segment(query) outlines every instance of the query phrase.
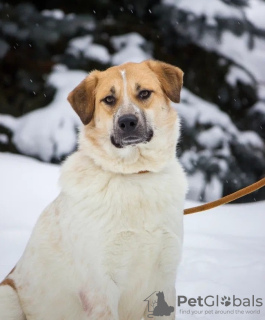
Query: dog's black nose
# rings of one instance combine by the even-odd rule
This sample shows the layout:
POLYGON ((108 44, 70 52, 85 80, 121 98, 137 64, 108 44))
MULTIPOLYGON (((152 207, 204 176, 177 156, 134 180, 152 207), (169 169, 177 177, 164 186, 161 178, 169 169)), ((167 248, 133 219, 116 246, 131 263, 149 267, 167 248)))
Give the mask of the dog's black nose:
POLYGON ((129 115, 124 115, 119 118, 118 123, 118 124, 122 131, 126 132, 127 133, 132 131, 135 130, 136 126, 137 126, 138 120, 136 116, 132 114, 127 114, 129 115))

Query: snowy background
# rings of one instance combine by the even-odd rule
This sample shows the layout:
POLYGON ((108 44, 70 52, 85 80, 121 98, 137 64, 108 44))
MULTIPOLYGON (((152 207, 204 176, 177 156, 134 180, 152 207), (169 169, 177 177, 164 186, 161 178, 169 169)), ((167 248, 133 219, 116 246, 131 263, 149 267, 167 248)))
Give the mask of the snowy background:
MULTIPOLYGON (((76 148, 76 136, 80 122, 66 100, 67 95, 86 75, 91 70, 96 68, 102 70, 110 66, 130 61, 138 62, 150 58, 162 60, 180 66, 185 73, 181 104, 175 106, 182 117, 182 138, 176 151, 188 174, 191 188, 187 198, 199 201, 210 201, 237 190, 258 180, 265 175, 265 0, 159 0, 79 1, 78 6, 72 1, 62 0, 25 3, 20 1, 4 2, 0 1, 0 150, 27 155, 45 162, 59 163, 76 148)), ((265 199, 265 189, 242 198, 237 202, 251 202, 265 199)))
MULTIPOLYGON (((162 60, 183 68, 185 75, 180 104, 172 104, 182 118, 182 138, 176 151, 189 177, 190 189, 188 196, 187 207, 195 205, 195 201, 211 201, 256 181, 265 175, 265 0, 130 0, 78 1, 62 0, 30 1, 24 3, 20 1, 0 2, 0 239, 0 269, 0 280, 11 270, 22 252, 36 220, 43 209, 58 193, 57 183, 60 162, 76 148, 76 139, 80 121, 66 100, 67 94, 94 68, 102 70, 110 66, 129 61, 137 62, 151 58, 162 60)), ((265 201, 265 187, 259 191, 241 199, 242 204, 228 205, 208 212, 185 217, 185 237, 183 259, 177 284, 178 294, 193 297, 218 294, 246 298, 253 296, 265 298, 265 201)), ((258 308, 248 308, 261 314, 203 315, 179 314, 179 320, 194 319, 265 319, 265 306, 258 308)), ((230 310, 234 308, 221 308, 217 310, 230 310)))
MULTIPOLYGON (((208 295, 233 297, 252 299, 252 295, 263 300, 263 307, 226 307, 222 306, 216 307, 184 307, 178 308, 178 320, 202 319, 207 320, 265 320, 265 235, 264 231, 265 219, 265 202, 261 201, 250 204, 236 204, 223 206, 210 211, 183 217, 185 230, 183 256, 176 285, 178 295, 184 295, 190 298, 204 297, 208 295), (257 312, 261 313, 245 314, 202 314, 197 316, 189 314, 180 314, 180 309, 188 311, 229 311, 236 310, 257 312)), ((1 192, 0 201, 0 281, 12 269, 23 252, 37 218, 45 207, 56 197, 59 191, 57 184, 59 173, 59 165, 44 163, 24 156, 7 153, 0 153, 0 188, 1 192)), ((195 206, 195 202, 187 201, 186 207, 195 206)))

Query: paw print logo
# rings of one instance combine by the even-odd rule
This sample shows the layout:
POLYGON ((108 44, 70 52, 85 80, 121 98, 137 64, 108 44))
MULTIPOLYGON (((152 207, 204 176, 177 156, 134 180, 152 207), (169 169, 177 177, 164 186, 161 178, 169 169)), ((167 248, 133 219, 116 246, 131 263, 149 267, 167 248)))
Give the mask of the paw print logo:
POLYGON ((227 307, 227 305, 228 307, 231 303, 230 299, 231 301, 230 297, 227 297, 225 296, 221 298, 222 302, 221 300, 221 304, 227 307))

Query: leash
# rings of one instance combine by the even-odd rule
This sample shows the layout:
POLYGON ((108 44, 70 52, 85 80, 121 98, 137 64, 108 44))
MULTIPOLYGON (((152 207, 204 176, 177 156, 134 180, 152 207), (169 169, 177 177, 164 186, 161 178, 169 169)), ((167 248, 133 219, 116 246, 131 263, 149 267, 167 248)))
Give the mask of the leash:
POLYGON ((242 197, 259 189, 265 186, 265 177, 258 181, 231 194, 223 197, 219 199, 202 205, 189 208, 184 210, 184 215, 186 215, 204 211, 207 210, 226 204, 232 201, 242 197))

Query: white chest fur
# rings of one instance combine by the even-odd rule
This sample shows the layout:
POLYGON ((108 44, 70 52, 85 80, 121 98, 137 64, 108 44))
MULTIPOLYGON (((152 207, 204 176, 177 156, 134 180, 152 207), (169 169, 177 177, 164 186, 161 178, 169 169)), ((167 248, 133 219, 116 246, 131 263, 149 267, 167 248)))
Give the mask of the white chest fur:
MULTIPOLYGON (((39 220, 24 254, 18 265, 14 276, 22 292, 21 297, 27 311, 28 297, 36 296, 35 307, 29 308, 30 312, 35 308, 38 315, 43 308, 44 320, 51 318, 56 319, 67 314, 72 317, 87 311, 87 305, 104 304, 102 297, 111 302, 112 314, 118 309, 119 319, 136 319, 142 314, 146 304, 143 300, 155 290, 163 290, 162 286, 168 281, 174 282, 177 265, 181 251, 183 205, 186 189, 186 180, 183 172, 177 161, 173 161, 165 169, 158 173, 132 174, 115 174, 102 171, 87 158, 77 153, 68 159, 63 168, 61 179, 62 191, 58 198, 46 209, 39 220), (56 300, 66 306, 62 314, 55 308, 46 309, 41 307, 36 301, 43 300, 42 290, 49 292, 49 286, 63 289, 65 293, 56 300), (134 304, 138 304, 141 300, 139 308, 133 308, 134 304), (76 301, 69 301, 75 295, 76 301), (28 274, 31 278, 29 286, 28 274), (41 290, 35 287, 42 286, 41 290)), ((54 299, 54 292, 51 296, 47 295, 45 299, 54 299)), ((83 319, 95 319, 89 317, 83 319)))
MULTIPOLYGON (((152 290, 161 290, 160 276, 165 272, 169 274, 173 282, 181 250, 183 205, 186 189, 186 180, 179 163, 175 160, 160 173, 152 173, 125 175, 97 172, 88 168, 90 176, 86 176, 83 171, 84 188, 76 195, 76 187, 71 193, 71 188, 67 189, 67 183, 64 179, 65 192, 69 192, 67 198, 71 194, 74 207, 80 216, 69 224, 68 236, 72 234, 72 243, 77 237, 75 252, 83 248, 81 255, 87 253, 88 260, 85 269, 90 269, 91 259, 96 262, 120 289, 121 299, 127 300, 137 299, 136 291, 141 296, 140 300, 152 293, 152 290)), ((77 179, 76 170, 74 179, 77 179)), ((82 184, 78 179, 78 185, 82 184)))

